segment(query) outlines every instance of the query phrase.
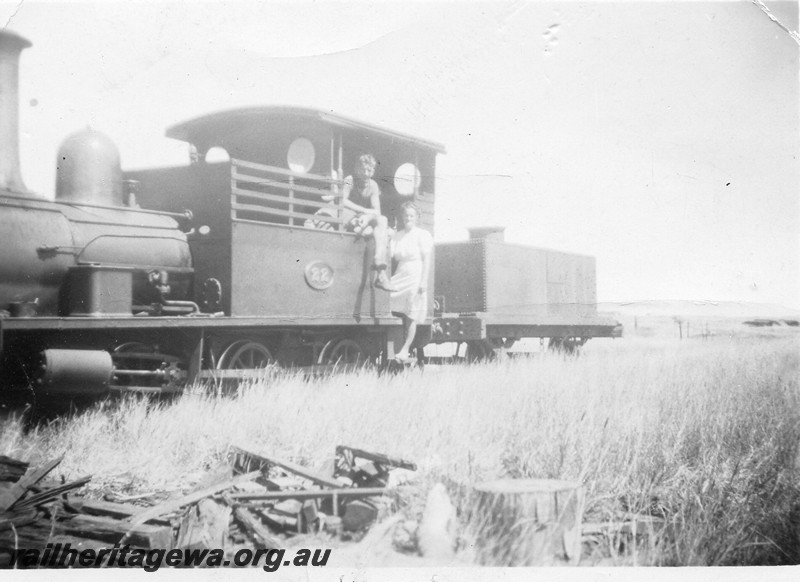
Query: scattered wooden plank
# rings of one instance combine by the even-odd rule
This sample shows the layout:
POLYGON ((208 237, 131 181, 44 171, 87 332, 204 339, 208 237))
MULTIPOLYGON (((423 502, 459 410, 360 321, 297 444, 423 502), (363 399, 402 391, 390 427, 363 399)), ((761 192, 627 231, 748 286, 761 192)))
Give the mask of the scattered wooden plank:
POLYGON ((333 479, 318 474, 307 468, 288 461, 278 459, 261 454, 253 452, 242 447, 236 446, 231 448, 234 454, 246 456, 267 466, 274 465, 311 481, 320 486, 332 488, 339 488, 341 484, 333 479))
POLYGON ((302 531, 302 518, 303 502, 295 499, 287 499, 275 504, 268 513, 283 516, 283 520, 286 525, 299 533, 302 531))
POLYGON ((154 497, 160 494, 156 491, 131 495, 126 495, 113 491, 111 491, 104 494, 104 500, 113 503, 121 503, 125 504, 134 501, 138 501, 154 497))
POLYGON ((0 455, 0 481, 16 481, 25 474, 28 468, 29 464, 9 457, 0 455))
POLYGON ((387 456, 382 454, 365 451, 361 449, 341 445, 336 447, 336 456, 345 456, 349 455, 355 458, 361 458, 378 463, 385 466, 405 469, 415 471, 417 470, 417 464, 400 458, 387 456))
POLYGON ((22 512, 10 512, 0 515, 0 531, 16 528, 33 523, 37 520, 37 513, 34 509, 22 512))
MULTIPOLYGON (((142 512, 145 508, 131 504, 115 503, 102 500, 93 500, 80 498, 76 496, 69 496, 67 500, 68 506, 78 512, 90 515, 112 518, 122 520, 127 519, 142 512)), ((156 518, 148 521, 148 523, 159 525, 171 525, 168 520, 160 519, 156 518)))
POLYGON ((196 507, 192 505, 181 521, 178 530, 176 542, 176 548, 181 549, 200 549, 207 548, 207 538, 204 531, 202 519, 199 515, 196 507))
POLYGON ((12 507, 13 510, 23 510, 47 503, 56 499, 68 491, 82 487, 91 480, 91 476, 87 476, 75 481, 58 486, 46 489, 40 492, 16 502, 12 507))
POLYGON ((287 490, 298 490, 303 489, 303 480, 296 476, 282 476, 280 477, 274 477, 265 480, 265 485, 267 489, 272 491, 287 490))
POLYGON ((185 506, 205 498, 212 496, 241 482, 252 480, 263 473, 260 471, 253 471, 227 480, 212 486, 201 489, 175 500, 169 500, 134 515, 123 521, 130 526, 133 527, 177 510, 185 506))
POLYGON ((145 548, 170 550, 173 546, 173 536, 171 527, 145 524, 136 524, 132 525, 127 522, 104 517, 85 515, 80 514, 61 522, 55 522, 55 532, 81 537, 100 540, 111 544, 118 543, 122 544, 123 538, 128 544, 145 548))
POLYGON ((297 516, 289 516, 282 513, 275 512, 268 508, 255 510, 254 513, 261 516, 270 526, 276 529, 286 531, 297 531, 298 524, 298 520, 297 516))
POLYGON ((319 515, 318 504, 316 500, 311 499, 304 502, 301 511, 302 518, 304 527, 303 526, 304 531, 309 531, 314 523, 318 520, 319 515))
POLYGON ((62 456, 44 464, 36 469, 30 470, 9 488, 0 490, 0 512, 6 511, 16 503, 28 490, 32 486, 42 479, 62 461, 64 457, 62 456))
POLYGON ((282 513, 293 516, 297 515, 301 511, 303 506, 302 502, 296 499, 287 499, 277 503, 273 506, 273 510, 282 513))
POLYGON ((178 533, 176 547, 183 549, 206 549, 225 548, 231 512, 231 508, 207 498, 199 501, 196 505, 191 507, 182 521, 178 533))
POLYGON ((382 496, 393 490, 382 487, 377 488, 345 488, 310 490, 280 491, 270 491, 259 493, 251 493, 245 492, 229 494, 230 499, 235 502, 241 502, 248 501, 252 502, 267 501, 272 501, 284 499, 295 499, 299 500, 312 499, 320 499, 333 497, 354 498, 382 496))
POLYGON ((242 507, 233 509, 234 516, 237 520, 251 535, 255 537, 255 541, 265 549, 280 549, 283 544, 276 538, 272 534, 260 521, 254 514, 247 509, 242 507))
MULTIPOLYGON (((107 520, 112 524, 117 524, 116 532, 107 530, 101 535, 84 536, 85 529, 95 533, 98 529, 96 523, 69 523, 70 520, 53 522, 48 519, 38 519, 15 530, 9 529, 0 532, 0 554, 12 551, 19 548, 43 550, 47 544, 69 543, 72 550, 109 548, 122 537, 124 530, 119 528, 119 522, 112 520, 107 520)), ((171 544, 171 528, 162 528, 163 532, 160 536, 148 531, 142 531, 143 536, 138 535, 134 538, 138 541, 142 539, 148 540, 156 547, 163 546, 165 539, 171 544)), ((79 516, 83 519, 99 519, 86 516, 79 516)), ((136 547, 146 547, 131 543, 136 547)))

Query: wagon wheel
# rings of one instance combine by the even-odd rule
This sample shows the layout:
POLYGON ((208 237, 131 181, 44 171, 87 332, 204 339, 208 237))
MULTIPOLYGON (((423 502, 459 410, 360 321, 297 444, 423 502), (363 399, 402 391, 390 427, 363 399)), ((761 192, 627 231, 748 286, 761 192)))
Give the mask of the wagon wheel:
POLYGON ((517 338, 511 337, 505 338, 500 338, 499 342, 499 346, 505 349, 509 349, 515 345, 517 341, 517 338))
POLYGON ((579 348, 585 344, 588 340, 588 338, 572 337, 566 338, 550 338, 548 345, 548 350, 569 355, 577 355, 579 352, 579 348))
POLYGON ((356 341, 350 338, 339 338, 334 338, 327 342, 321 351, 318 360, 318 364, 332 364, 341 365, 349 367, 357 367, 365 364, 367 360, 367 356, 361 345, 356 341))
POLYGON ((466 341, 466 349, 465 358, 468 363, 472 363, 489 360, 493 359, 495 355, 494 350, 492 345, 486 341, 482 340, 466 341))
POLYGON ((517 340, 513 337, 493 337, 482 340, 487 352, 489 359, 505 359, 507 356, 507 350, 514 346, 517 340))
POLYGON ((215 369, 250 369, 265 368, 275 363, 275 359, 269 349, 261 343, 251 340, 239 340, 233 342, 223 351, 216 364, 215 369))

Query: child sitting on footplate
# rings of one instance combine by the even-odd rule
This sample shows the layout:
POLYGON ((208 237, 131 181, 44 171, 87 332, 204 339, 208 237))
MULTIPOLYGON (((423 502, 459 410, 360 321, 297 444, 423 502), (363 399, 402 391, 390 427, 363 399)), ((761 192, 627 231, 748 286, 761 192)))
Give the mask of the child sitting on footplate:
POLYGON ((376 271, 375 287, 390 292, 394 291, 390 283, 387 271, 388 220, 381 212, 379 186, 373 178, 377 162, 372 154, 363 154, 356 159, 352 175, 345 177, 342 198, 346 230, 372 239, 374 246, 373 267, 376 271))

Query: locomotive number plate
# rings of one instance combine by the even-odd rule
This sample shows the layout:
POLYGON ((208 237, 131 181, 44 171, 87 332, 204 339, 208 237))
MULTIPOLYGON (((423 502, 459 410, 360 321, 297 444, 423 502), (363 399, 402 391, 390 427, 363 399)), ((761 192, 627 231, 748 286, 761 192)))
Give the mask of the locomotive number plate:
POLYGON ((308 285, 314 289, 320 290, 324 290, 328 288, 333 284, 334 276, 334 271, 332 267, 323 261, 315 261, 306 265, 304 270, 305 274, 305 279, 308 285))

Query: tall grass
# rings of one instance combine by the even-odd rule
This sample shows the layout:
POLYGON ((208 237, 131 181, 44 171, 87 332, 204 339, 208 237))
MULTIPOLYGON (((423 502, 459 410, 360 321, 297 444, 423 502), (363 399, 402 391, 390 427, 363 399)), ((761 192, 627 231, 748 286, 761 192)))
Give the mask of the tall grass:
POLYGON ((344 444, 412 459, 420 464, 419 494, 407 499, 407 513, 419 511, 427 485, 439 479, 447 484, 456 505, 466 506, 471 484, 500 477, 573 479, 584 483, 588 491, 584 521, 618 520, 633 513, 654 515, 663 519, 647 539, 628 545, 619 563, 670 565, 713 565, 799 563, 797 526, 800 496, 800 389, 800 343, 796 334, 773 338, 719 338, 685 341, 642 339, 589 342, 580 358, 549 354, 471 367, 460 366, 382 377, 366 370, 310 382, 294 375, 246 386, 234 397, 188 394, 171 403, 133 397, 101 404, 89 410, 25 432, 21 420, 6 421, 0 429, 0 453, 36 462, 63 453, 67 455, 59 469, 68 479, 92 473, 95 488, 124 487, 131 491, 188 488, 224 458, 229 445, 236 443, 314 466, 332 456, 335 444, 344 444))

